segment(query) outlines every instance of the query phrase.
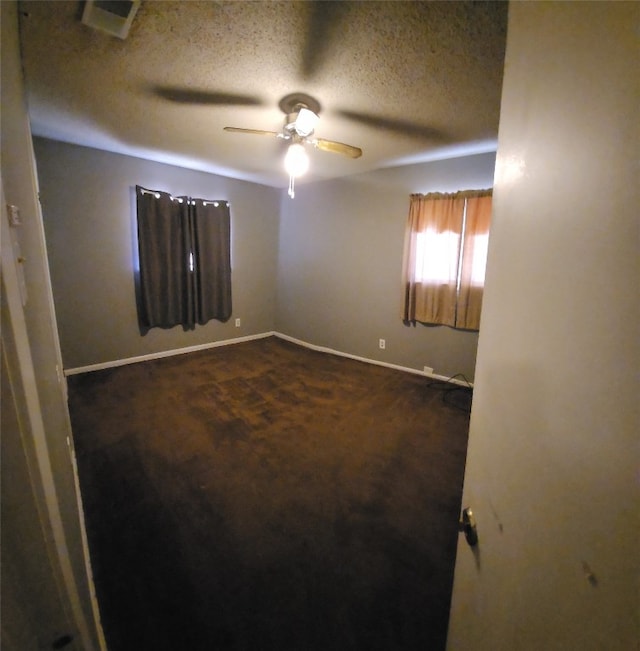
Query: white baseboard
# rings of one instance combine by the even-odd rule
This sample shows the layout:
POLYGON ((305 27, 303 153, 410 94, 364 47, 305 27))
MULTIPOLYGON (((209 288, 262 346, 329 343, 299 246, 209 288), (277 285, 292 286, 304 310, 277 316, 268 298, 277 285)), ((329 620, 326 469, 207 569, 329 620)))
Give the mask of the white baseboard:
POLYGON ((326 347, 315 345, 275 331, 218 341, 199 345, 159 352, 118 360, 80 367, 65 369, 64 374, 67 376, 110 368, 204 350, 274 336, 290 342, 316 351, 344 357, 358 361, 385 367, 431 378, 435 380, 452 383, 465 387, 473 387, 473 383, 463 381, 432 373, 427 373, 420 370, 354 355, 326 347))
POLYGON ((244 342, 252 340, 264 338, 277 334, 273 332, 268 332, 259 334, 218 341, 176 349, 164 351, 138 356, 91 365, 80 367, 65 369, 64 374, 67 376, 94 371, 117 367, 135 363, 147 361, 204 350, 212 348, 244 342))
POLYGON ((275 336, 295 344, 314 350, 321 352, 348 358, 358 361, 381 366, 414 374, 435 379, 441 381, 453 383, 462 386, 472 388, 474 384, 448 377, 432 373, 427 373, 420 370, 368 358, 361 357, 326 347, 314 345, 298 339, 274 331, 275 336))

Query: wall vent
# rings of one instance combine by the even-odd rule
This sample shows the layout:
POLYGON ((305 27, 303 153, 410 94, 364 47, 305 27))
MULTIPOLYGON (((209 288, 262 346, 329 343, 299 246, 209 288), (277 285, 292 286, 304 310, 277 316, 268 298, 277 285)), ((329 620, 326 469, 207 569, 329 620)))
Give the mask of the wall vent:
POLYGON ((82 22, 92 28, 105 32, 123 39, 127 37, 134 17, 140 5, 140 0, 86 0, 82 18, 82 22))

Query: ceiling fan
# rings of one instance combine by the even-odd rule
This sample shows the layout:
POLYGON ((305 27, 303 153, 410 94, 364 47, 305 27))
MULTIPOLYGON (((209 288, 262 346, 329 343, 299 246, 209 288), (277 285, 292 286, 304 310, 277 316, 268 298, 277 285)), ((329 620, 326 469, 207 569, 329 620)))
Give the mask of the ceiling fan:
POLYGON ((236 127, 224 127, 225 131, 239 133, 270 136, 282 139, 290 143, 285 158, 285 168, 289 174, 289 196, 294 197, 294 182, 295 178, 305 173, 308 168, 309 160, 303 145, 307 144, 323 151, 341 154, 355 159, 362 155, 362 150, 357 147, 343 143, 314 137, 314 131, 319 119, 320 105, 318 101, 308 95, 301 93, 294 93, 284 97, 279 103, 279 107, 286 114, 283 128, 280 132, 236 127))

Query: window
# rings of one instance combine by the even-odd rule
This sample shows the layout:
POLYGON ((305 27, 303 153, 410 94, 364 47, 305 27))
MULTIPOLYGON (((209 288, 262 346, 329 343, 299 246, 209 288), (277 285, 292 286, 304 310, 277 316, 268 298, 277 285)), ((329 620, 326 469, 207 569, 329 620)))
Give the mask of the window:
POLYGON ((212 319, 227 321, 231 315, 230 222, 229 204, 225 201, 212 201, 187 197, 174 197, 165 192, 150 190, 136 186, 137 206, 138 244, 140 268, 138 309, 140 325, 145 329, 156 327, 169 328, 179 324, 189 329, 212 319))
POLYGON ((419 322, 452 326, 461 329, 478 330, 486 265, 491 209, 491 190, 458 192, 454 194, 432 193, 427 195, 415 194, 411 196, 409 216, 407 223, 403 268, 404 301, 403 320, 409 323, 419 322))

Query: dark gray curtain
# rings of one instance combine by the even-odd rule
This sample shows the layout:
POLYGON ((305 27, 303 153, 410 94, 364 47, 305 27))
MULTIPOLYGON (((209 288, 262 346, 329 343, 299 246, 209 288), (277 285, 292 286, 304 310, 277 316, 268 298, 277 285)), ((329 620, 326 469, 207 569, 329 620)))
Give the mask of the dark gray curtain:
POLYGON ((206 201, 196 199, 191 201, 190 210, 192 248, 194 255, 194 291, 195 321, 202 325, 211 319, 228 320, 231 315, 231 273, 230 250, 230 213, 228 203, 224 201, 206 201))
POLYGON ((140 325, 145 329, 156 327, 170 328, 176 325, 192 328, 196 323, 203 324, 211 319, 228 320, 231 314, 230 223, 229 207, 226 201, 207 201, 185 197, 174 198, 167 193, 136 186, 139 261, 140 265, 140 295, 138 304, 140 325))

